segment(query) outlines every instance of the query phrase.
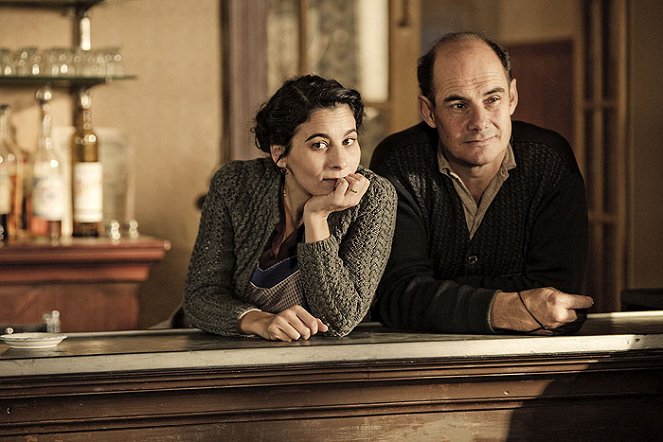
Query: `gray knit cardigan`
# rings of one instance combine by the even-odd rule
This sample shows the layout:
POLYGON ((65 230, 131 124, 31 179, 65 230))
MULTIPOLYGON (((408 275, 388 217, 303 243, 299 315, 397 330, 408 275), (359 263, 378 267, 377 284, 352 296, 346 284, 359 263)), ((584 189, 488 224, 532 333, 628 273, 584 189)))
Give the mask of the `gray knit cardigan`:
MULTIPOLYGON (((243 297, 250 277, 280 218, 280 196, 283 178, 269 157, 255 160, 231 162, 222 167, 214 176, 204 204, 198 234, 190 262, 183 305, 188 321, 194 326, 212 333, 229 336, 239 336, 238 320, 244 312, 256 308, 243 297)), ((328 335, 343 336, 349 333, 363 318, 371 306, 374 294, 389 257, 396 216, 396 193, 389 181, 361 167, 359 171, 370 180, 369 188, 359 205, 330 215, 328 219, 331 235, 326 240, 298 244, 297 255, 305 285, 305 297, 311 314, 319 318, 329 327, 328 335)))

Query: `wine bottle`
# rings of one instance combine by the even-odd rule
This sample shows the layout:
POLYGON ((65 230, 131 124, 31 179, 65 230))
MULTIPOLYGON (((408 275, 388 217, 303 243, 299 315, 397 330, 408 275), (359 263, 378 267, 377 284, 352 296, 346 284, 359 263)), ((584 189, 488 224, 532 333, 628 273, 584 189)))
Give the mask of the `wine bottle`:
POLYGON ((53 240, 60 238, 62 231, 62 220, 65 214, 66 200, 66 187, 62 160, 55 149, 51 133, 51 117, 48 109, 52 94, 50 88, 46 87, 37 90, 37 100, 40 105, 41 118, 38 143, 38 147, 32 159, 32 174, 33 180, 31 206, 32 210, 31 225, 32 236, 49 238, 53 240))
POLYGON ((93 129, 91 117, 91 98, 88 90, 82 88, 79 92, 75 131, 71 139, 72 200, 73 228, 73 236, 85 237, 90 236, 99 236, 103 218, 103 176, 99 153, 98 139, 93 129))
POLYGON ((20 203, 21 193, 19 183, 20 157, 15 147, 10 135, 9 126, 9 110, 10 106, 6 104, 0 104, 0 241, 5 242, 17 236, 20 220, 20 203))

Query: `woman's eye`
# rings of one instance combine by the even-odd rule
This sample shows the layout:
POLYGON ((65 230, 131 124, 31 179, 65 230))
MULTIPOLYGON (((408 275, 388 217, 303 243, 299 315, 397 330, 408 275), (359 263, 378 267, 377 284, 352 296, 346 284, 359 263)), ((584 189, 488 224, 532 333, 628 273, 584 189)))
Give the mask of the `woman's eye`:
POLYGON ((356 143, 357 139, 355 138, 347 138, 343 140, 343 145, 348 146, 350 146, 356 143))
POLYGON ((314 149, 319 150, 328 147, 328 144, 324 141, 319 141, 312 143, 311 146, 314 149))

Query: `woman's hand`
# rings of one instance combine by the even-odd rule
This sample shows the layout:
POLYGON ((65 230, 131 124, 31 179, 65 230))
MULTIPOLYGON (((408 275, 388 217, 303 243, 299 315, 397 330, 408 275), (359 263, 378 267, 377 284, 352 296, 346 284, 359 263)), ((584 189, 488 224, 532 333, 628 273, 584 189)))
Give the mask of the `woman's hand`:
POLYGON ((330 234, 327 223, 327 219, 330 213, 340 211, 358 205, 364 195, 369 187, 370 181, 363 175, 356 173, 352 173, 343 178, 338 179, 334 191, 326 195, 320 195, 311 197, 304 206, 305 241, 310 242, 319 241, 328 238, 330 234))
POLYGON ((367 190, 369 185, 369 180, 363 175, 357 173, 353 173, 337 180, 334 191, 326 195, 320 195, 311 197, 306 203, 304 207, 304 215, 309 214, 326 218, 330 213, 343 210, 357 205, 367 190))
POLYGON ((329 329, 321 320, 313 316, 305 309, 299 305, 295 305, 284 310, 277 314, 260 311, 250 311, 240 318, 239 327, 243 333, 258 335, 268 340, 278 340, 288 342, 301 339, 306 340, 319 332, 325 332, 329 329))

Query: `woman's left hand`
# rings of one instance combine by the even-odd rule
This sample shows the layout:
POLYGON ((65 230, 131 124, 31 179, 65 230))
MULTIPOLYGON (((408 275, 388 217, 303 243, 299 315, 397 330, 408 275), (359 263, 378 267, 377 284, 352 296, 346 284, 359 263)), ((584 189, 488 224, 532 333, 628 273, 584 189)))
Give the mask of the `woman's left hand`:
POLYGON ((365 176, 357 173, 353 173, 337 180, 334 191, 326 195, 312 196, 305 205, 304 212, 312 214, 321 215, 326 218, 330 213, 343 210, 358 205, 368 188, 370 183, 365 176))
POLYGON ((330 235, 327 219, 330 213, 343 210, 358 205, 367 190, 370 183, 366 177, 357 173, 352 173, 343 178, 338 179, 334 191, 326 195, 320 195, 311 197, 306 203, 304 207, 305 242, 313 242, 327 239, 330 235))

